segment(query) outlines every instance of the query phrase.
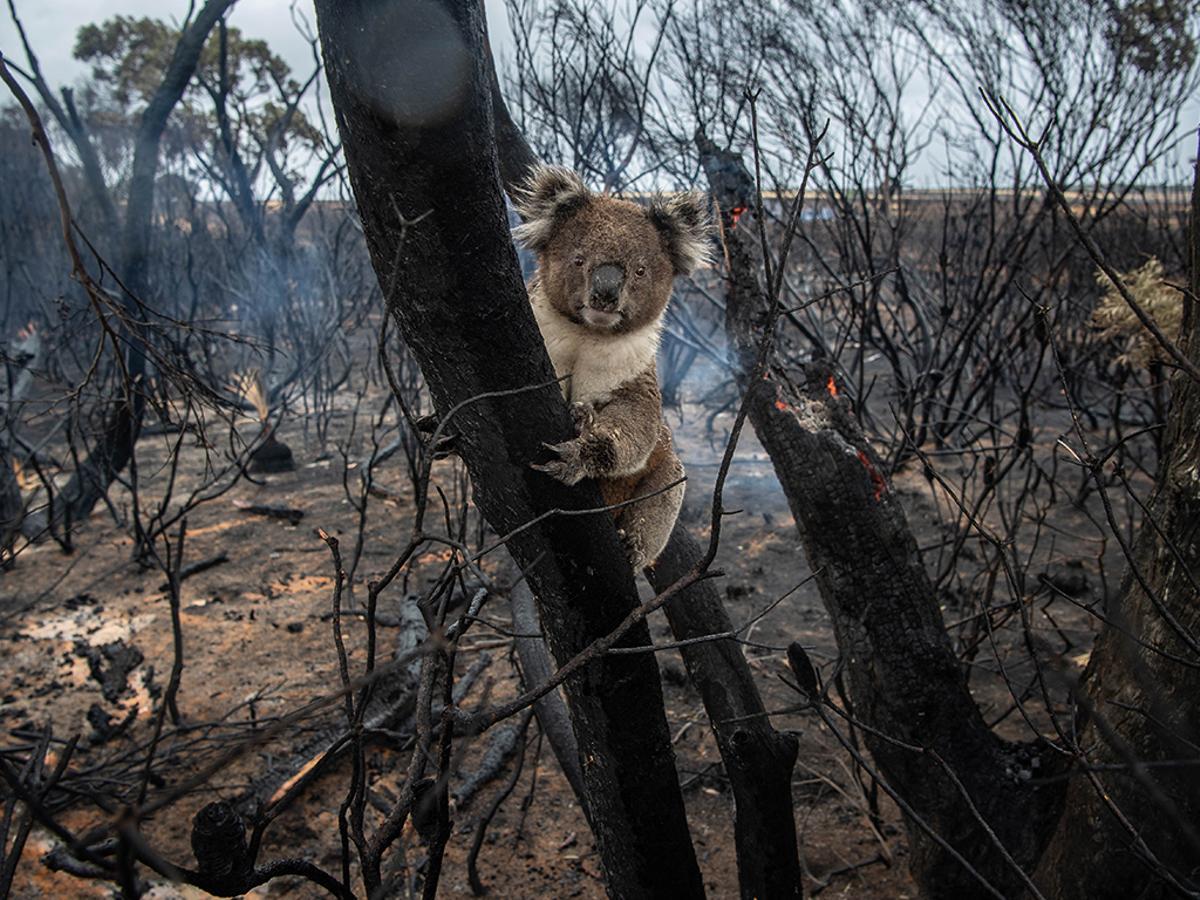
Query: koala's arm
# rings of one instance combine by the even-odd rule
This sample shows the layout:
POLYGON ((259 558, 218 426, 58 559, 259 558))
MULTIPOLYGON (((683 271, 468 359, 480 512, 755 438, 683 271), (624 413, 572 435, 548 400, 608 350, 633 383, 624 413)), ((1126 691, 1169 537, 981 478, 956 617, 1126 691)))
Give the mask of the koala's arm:
POLYGON ((658 440, 661 420, 661 397, 654 368, 650 367, 635 379, 617 389, 608 403, 600 407, 584 422, 580 432, 581 452, 589 477, 623 477, 637 473, 644 467, 658 440))
POLYGON ((661 415, 661 399, 655 367, 651 366, 635 378, 619 387, 608 402, 598 408, 584 407, 575 411, 580 436, 561 444, 549 446, 560 458, 534 467, 572 485, 585 478, 609 478, 633 475, 644 467, 659 438, 661 415))

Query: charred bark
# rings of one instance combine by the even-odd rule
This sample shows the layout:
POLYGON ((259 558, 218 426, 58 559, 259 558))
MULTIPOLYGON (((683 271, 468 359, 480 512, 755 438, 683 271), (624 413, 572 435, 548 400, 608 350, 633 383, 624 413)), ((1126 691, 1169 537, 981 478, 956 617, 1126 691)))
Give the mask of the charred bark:
MULTIPOLYGON (((554 665, 547 650, 533 595, 523 580, 510 591, 510 605, 513 629, 518 635, 514 642, 521 666, 524 689, 529 690, 550 680, 554 673, 554 665)), ((577 747, 566 705, 559 691, 552 691, 539 699, 533 706, 542 731, 546 736, 567 780, 582 807, 586 807, 587 798, 577 747)))
MULTIPOLYGON (((373 263, 387 302, 422 370, 441 416, 456 408, 457 449, 471 473, 477 505, 497 533, 507 533, 550 510, 600 507, 596 489, 570 489, 528 467, 546 457, 542 441, 562 441, 572 434, 571 418, 558 390, 524 291, 500 191, 480 3, 321 1, 316 5, 323 53, 349 171, 373 263)), ((588 793, 588 809, 611 895, 624 897, 702 896, 703 887, 687 828, 663 708, 661 688, 652 654, 604 657, 566 685, 588 793)), ((515 534, 508 546, 535 591, 550 647, 561 663, 616 626, 639 601, 610 516, 586 515, 551 519, 515 534)), ((647 644, 650 636, 644 625, 632 630, 624 645, 647 644)))
POLYGON ((493 124, 497 148, 498 162, 502 183, 510 195, 514 188, 521 186, 538 160, 522 133, 513 120, 502 94, 489 41, 485 46, 488 75, 488 87, 492 102, 493 124))
MULTIPOLYGON (((1120 596, 1108 613, 1120 627, 1107 626, 1098 638, 1082 680, 1077 729, 1083 772, 1075 774, 1068 788, 1065 811, 1039 866, 1036 879, 1047 895, 1060 900, 1177 896, 1200 893, 1200 657, 1196 652, 1200 625, 1200 383, 1179 370, 1173 379, 1171 403, 1157 483, 1120 596)), ((1184 296, 1183 351, 1195 365, 1200 362, 1200 167, 1191 193, 1190 296, 1184 296)), ((1088 460, 1099 475, 1099 461, 1088 460)))
MULTIPOLYGON (((984 829, 945 770, 931 756, 898 746, 878 734, 933 751, 956 773, 978 810, 1016 862, 1026 869, 1035 865, 1061 805, 1061 785, 1034 786, 1016 776, 1034 757, 1043 758, 1042 772, 1055 768, 1047 747, 1015 745, 997 738, 986 725, 969 692, 967 682, 945 632, 939 606, 899 500, 894 497, 877 458, 838 392, 832 369, 818 359, 808 366, 800 385, 775 370, 750 380, 771 312, 758 274, 761 265, 751 216, 738 216, 755 205, 754 182, 739 158, 697 134, 697 144, 717 204, 727 257, 727 330, 739 363, 737 375, 748 402, 751 423, 773 462, 834 629, 858 718, 880 734, 866 733, 866 742, 883 775, 931 829, 949 842, 993 887, 1008 896, 1020 895, 1025 884, 984 829)), ((911 870, 928 897, 963 898, 995 894, 910 820, 911 870)))

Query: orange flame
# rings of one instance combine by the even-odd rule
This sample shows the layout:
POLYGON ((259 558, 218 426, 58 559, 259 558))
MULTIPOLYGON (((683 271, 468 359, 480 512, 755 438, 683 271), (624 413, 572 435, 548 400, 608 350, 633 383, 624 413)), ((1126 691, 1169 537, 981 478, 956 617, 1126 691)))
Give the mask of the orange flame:
POLYGON ((834 377, 830 374, 827 384, 827 391, 831 397, 837 398, 839 392, 835 382, 834 377))
POLYGON ((775 406, 777 410, 785 412, 790 410, 789 405, 782 400, 775 400, 775 406))
POLYGON ((747 207, 743 205, 739 205, 731 208, 729 212, 732 227, 736 228, 739 221, 743 214, 747 211, 747 207))

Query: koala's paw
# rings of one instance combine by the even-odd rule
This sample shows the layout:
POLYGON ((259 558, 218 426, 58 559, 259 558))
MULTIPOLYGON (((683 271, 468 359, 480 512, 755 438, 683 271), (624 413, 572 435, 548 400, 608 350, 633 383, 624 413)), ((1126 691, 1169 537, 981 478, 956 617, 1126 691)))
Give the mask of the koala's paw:
POLYGON ((553 459, 543 464, 531 463, 531 468, 543 472, 568 485, 575 485, 587 475, 582 459, 581 446, 579 440, 572 440, 557 444, 544 443, 545 447, 558 455, 559 459, 553 459))
POLYGON ((628 558, 635 573, 639 572, 653 561, 647 557, 645 546, 640 532, 634 529, 619 528, 617 532, 628 558))
POLYGON ((591 403, 575 402, 570 406, 570 411, 577 435, 583 435, 591 432, 595 423, 595 408, 591 403))

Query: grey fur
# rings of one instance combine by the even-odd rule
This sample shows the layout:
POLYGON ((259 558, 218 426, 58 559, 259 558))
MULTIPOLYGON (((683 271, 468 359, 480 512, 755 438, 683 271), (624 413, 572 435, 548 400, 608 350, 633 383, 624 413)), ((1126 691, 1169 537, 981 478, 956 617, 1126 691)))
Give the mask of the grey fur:
POLYGON ((541 251, 548 245, 556 227, 564 216, 577 209, 590 199, 591 193, 578 175, 567 168, 549 165, 540 165, 533 169, 523 188, 513 196, 513 203, 524 223, 513 230, 515 239, 530 250, 541 251))
POLYGON ((713 228, 707 196, 697 191, 655 195, 649 206, 649 216, 656 226, 667 235, 669 252, 677 275, 686 275, 712 260, 713 228))

